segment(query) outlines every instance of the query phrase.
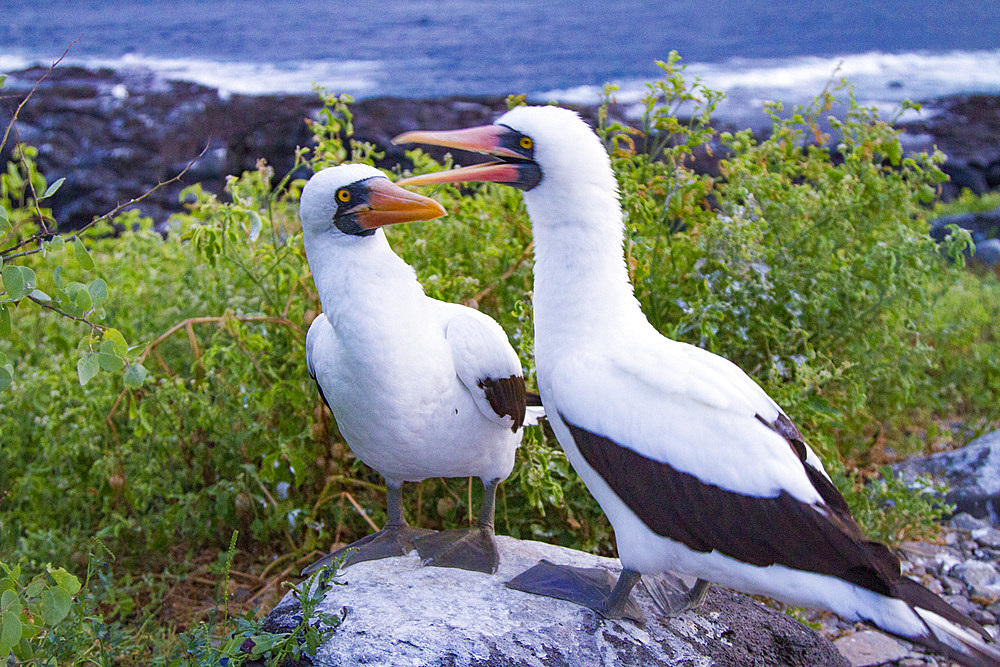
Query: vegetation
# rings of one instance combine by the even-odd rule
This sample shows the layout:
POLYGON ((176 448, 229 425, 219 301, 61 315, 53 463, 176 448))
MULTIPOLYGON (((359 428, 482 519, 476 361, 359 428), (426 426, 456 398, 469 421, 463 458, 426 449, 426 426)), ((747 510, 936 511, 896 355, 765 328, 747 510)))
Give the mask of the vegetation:
MULTIPOLYGON (((351 456, 304 368, 303 332, 320 308, 304 256, 295 206, 308 168, 379 157, 374 147, 353 141, 349 98, 322 93, 326 106, 312 126, 317 145, 299 150, 293 173, 276 176, 267 164, 230 179, 223 198, 189 186, 189 209, 161 234, 139 212, 117 212, 73 234, 59 235, 44 202, 50 186, 34 167, 32 148, 19 147, 0 184, 0 245, 4 289, 0 296, 0 562, 0 652, 13 644, 26 664, 238 665, 253 651, 270 659, 308 646, 320 631, 307 623, 296 637, 270 637, 254 619, 253 610, 273 606, 286 580, 335 542, 350 542, 384 522, 382 479, 351 456)), ((868 531, 889 542, 928 533, 941 507, 892 480, 866 488, 860 483, 893 455, 964 443, 970 434, 947 427, 958 419, 975 434, 996 426, 1000 413, 1000 284, 994 275, 968 273, 961 262, 967 236, 955 232, 941 249, 927 239, 927 221, 940 174, 940 155, 904 155, 889 121, 855 103, 848 87, 838 85, 785 117, 772 105, 773 132, 764 140, 745 132, 718 135, 708 122, 720 94, 687 81, 673 54, 648 92, 645 114, 636 130, 602 120, 599 131, 612 153, 627 216, 629 267, 646 314, 662 332, 727 356, 749 371, 790 414, 826 460, 868 531), (694 172, 691 157, 723 154, 719 178, 694 172), (841 120, 824 119, 833 99, 847 99, 850 112, 841 120)), ((467 188, 443 186, 433 194, 450 212, 445 219, 390 229, 390 239, 433 297, 476 304, 505 326, 532 380, 531 264, 530 225, 516 190, 489 184, 467 188)), ((547 430, 527 430, 513 476, 499 490, 499 532, 613 554, 611 529, 547 430)), ((406 488, 408 516, 424 527, 447 528, 471 521, 478 488, 467 480, 429 480, 406 488)), ((416 172, 448 168, 417 150, 410 154, 416 172)))

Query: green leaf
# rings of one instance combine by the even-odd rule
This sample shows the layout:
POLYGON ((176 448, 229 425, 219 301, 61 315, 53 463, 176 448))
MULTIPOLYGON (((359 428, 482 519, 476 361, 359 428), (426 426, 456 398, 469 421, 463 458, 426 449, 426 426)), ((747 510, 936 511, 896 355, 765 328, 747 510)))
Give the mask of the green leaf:
POLYGON ((72 600, 71 595, 66 589, 59 587, 54 587, 43 592, 40 598, 42 605, 42 614, 45 624, 51 626, 57 624, 67 616, 70 610, 72 600))
POLYGON ((77 367, 80 384, 84 386, 97 374, 100 369, 100 362, 96 353, 89 352, 78 361, 77 367))
POLYGON ((23 282, 26 290, 30 290, 34 288, 36 284, 36 275, 33 269, 23 266, 18 267, 22 276, 23 282))
POLYGON ((10 312, 6 305, 0 304, 0 337, 6 338, 10 337, 12 330, 10 312))
POLYGON ((81 584, 78 578, 74 575, 66 571, 63 567, 49 570, 49 573, 57 583, 59 587, 63 588, 72 595, 78 593, 81 588, 81 584))
POLYGON ((6 208, 0 205, 0 231, 6 232, 11 230, 12 228, 6 208))
POLYGON ((6 611, 0 618, 0 655, 7 656, 13 647, 20 641, 21 635, 21 624, 18 611, 6 611))
POLYGON ((126 387, 132 389, 136 389, 142 386, 147 374, 146 370, 141 363, 127 366, 123 374, 123 381, 126 387))
POLYGON ((107 300, 108 296, 107 284, 103 279, 97 278, 88 285, 88 291, 94 303, 95 307, 99 307, 107 300))
POLYGON ((51 297, 43 291, 37 289, 33 289, 29 296, 37 300, 42 301, 51 301, 51 297))
POLYGON ((62 266, 58 265, 55 269, 54 274, 54 283, 57 288, 63 288, 63 283, 61 275, 62 266))
POLYGON ((44 194, 37 199, 40 201, 50 197, 55 194, 65 181, 65 178, 60 178, 49 186, 46 190, 44 194))
POLYGON ((0 391, 5 390, 12 384, 12 374, 10 365, 0 366, 0 391))
POLYGON ((249 233, 249 240, 252 242, 256 241, 262 229, 262 220, 259 214, 254 211, 248 211, 251 218, 251 225, 249 233))
POLYGON ((87 289, 78 289, 74 295, 74 300, 81 313, 91 310, 92 305, 92 300, 87 289))
POLYGON ((22 298, 26 292, 23 275, 20 270, 20 266, 8 265, 3 267, 1 274, 2 275, 3 285, 9 297, 16 301, 22 298))
MULTIPOLYGON (((113 341, 114 344, 112 349, 107 350, 123 358, 128 353, 128 346, 125 338, 117 329, 109 328, 104 331, 104 342, 113 341)), ((102 351, 104 348, 102 342, 102 351)))
POLYGON ((36 576, 26 588, 24 589, 23 594, 26 600, 31 600, 37 597, 46 586, 44 578, 40 576, 36 576))
POLYGON ((88 250, 80 238, 77 236, 74 240, 74 248, 76 257, 83 269, 90 270, 94 268, 94 261, 88 250))
MULTIPOLYGON (((116 372, 124 367, 124 361, 119 357, 112 353, 101 352, 97 354, 99 363, 101 369, 110 372, 116 372)), ((113 341, 108 341, 113 346, 113 341)))
MULTIPOLYGON (((0 597, 0 613, 4 613, 10 610, 10 609, 18 600, 18 595, 13 589, 9 589, 4 591, 0 597)), ((19 604, 18 606, 18 612, 19 610, 19 604)))

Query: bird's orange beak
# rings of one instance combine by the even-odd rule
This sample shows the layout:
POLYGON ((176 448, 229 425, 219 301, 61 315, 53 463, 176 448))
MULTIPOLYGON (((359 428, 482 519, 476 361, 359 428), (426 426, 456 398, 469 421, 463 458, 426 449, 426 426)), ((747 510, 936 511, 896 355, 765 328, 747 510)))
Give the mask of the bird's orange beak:
MULTIPOLYGON (((503 139, 510 131, 507 127, 496 125, 487 125, 451 131, 416 131, 403 133, 392 139, 393 144, 416 143, 439 146, 486 154, 496 157, 517 160, 523 159, 521 155, 503 145, 503 139)), ((400 185, 423 185, 478 181, 485 181, 510 184, 518 184, 523 178, 521 162, 495 161, 411 177, 399 181, 400 185)))
POLYGON ((371 181, 365 203, 345 212, 354 216, 361 227, 365 229, 373 229, 387 225, 409 222, 435 219, 445 215, 446 211, 439 203, 432 199, 406 190, 387 180, 379 178, 371 181))

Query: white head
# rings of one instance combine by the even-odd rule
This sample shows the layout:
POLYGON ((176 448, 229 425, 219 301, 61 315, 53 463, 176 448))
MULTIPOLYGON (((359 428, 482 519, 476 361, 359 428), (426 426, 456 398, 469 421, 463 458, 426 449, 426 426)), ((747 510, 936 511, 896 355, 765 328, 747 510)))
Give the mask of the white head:
POLYGON ((496 158, 494 162, 404 179, 401 184, 420 185, 445 182, 488 181, 506 184, 522 189, 534 224, 554 224, 582 211, 594 209, 595 216, 575 216, 577 221, 617 225, 620 218, 617 196, 617 184, 606 149, 591 128, 574 111, 552 106, 516 107, 497 119, 493 125, 446 132, 409 132, 393 139, 395 143, 424 143, 481 152, 496 158))
POLYGON ((344 164, 321 170, 311 177, 303 189, 300 201, 299 214, 306 240, 322 235, 349 240, 372 236, 380 226, 404 222, 433 219, 445 215, 445 210, 434 200, 408 191, 390 182, 383 172, 366 164, 344 164))

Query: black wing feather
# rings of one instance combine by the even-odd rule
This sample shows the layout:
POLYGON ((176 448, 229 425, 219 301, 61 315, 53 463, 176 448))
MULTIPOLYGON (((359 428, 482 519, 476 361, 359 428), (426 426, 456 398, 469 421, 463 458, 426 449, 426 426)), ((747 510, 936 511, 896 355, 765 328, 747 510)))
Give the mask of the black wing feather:
POLYGON ((512 375, 506 378, 484 378, 478 382, 478 386, 484 390, 488 402, 496 414, 500 416, 509 416, 514 420, 511 430, 515 432, 523 425, 526 413, 527 395, 524 379, 519 375, 512 375))

